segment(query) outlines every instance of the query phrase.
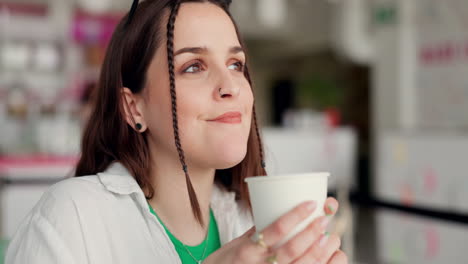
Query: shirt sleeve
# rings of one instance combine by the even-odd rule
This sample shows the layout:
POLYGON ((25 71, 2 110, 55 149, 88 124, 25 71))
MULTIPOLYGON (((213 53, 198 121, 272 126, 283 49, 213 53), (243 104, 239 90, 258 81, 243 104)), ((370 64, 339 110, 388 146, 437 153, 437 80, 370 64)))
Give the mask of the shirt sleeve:
POLYGON ((242 204, 239 209, 239 213, 240 217, 242 220, 242 228, 243 232, 246 232, 255 225, 254 224, 252 213, 250 209, 244 204, 242 204))
POLYGON ((64 192, 53 192, 49 189, 43 196, 35 207, 21 224, 10 243, 7 249, 5 260, 5 264, 41 264, 45 263, 52 264, 58 263, 77 264, 88 263, 79 220, 79 215, 72 199, 64 192))
POLYGON ((23 226, 18 230, 17 234, 10 244, 7 251, 5 262, 7 264, 19 264, 28 263, 32 264, 47 263, 68 263, 72 264, 77 263, 73 257, 63 237, 50 223, 47 219, 39 215, 32 215, 28 220, 29 223, 23 226))

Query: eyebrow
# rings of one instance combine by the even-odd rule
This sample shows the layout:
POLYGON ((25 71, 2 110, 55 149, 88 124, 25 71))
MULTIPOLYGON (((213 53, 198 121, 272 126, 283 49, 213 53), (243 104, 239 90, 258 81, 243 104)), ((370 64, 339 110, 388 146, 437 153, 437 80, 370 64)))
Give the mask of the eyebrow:
MULTIPOLYGON (((209 51, 208 48, 204 47, 186 47, 178 50, 174 53, 174 57, 181 54, 185 53, 202 54, 206 53, 209 51)), ((241 53, 239 52, 244 52, 243 48, 240 46, 234 46, 229 49, 229 53, 234 54, 241 53)))

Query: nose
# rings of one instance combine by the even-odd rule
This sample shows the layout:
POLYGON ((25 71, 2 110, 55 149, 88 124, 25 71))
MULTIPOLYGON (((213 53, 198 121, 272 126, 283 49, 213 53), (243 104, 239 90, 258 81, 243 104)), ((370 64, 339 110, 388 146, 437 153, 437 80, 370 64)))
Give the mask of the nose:
POLYGON ((219 80, 216 85, 214 91, 216 100, 221 100, 227 98, 234 98, 239 96, 240 90, 239 86, 237 85, 236 84, 232 77, 229 69, 224 70, 226 71, 219 72, 220 76, 219 80))

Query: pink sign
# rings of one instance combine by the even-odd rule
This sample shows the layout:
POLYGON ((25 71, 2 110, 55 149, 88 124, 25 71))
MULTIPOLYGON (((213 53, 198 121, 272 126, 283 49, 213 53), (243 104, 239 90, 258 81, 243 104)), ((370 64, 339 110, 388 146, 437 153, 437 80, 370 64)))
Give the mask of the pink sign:
POLYGON ((464 41, 457 41, 453 40, 455 41, 450 41, 426 45, 420 48, 420 60, 423 65, 429 65, 452 64, 458 62, 468 62, 468 40, 464 41))
POLYGON ((90 14, 82 12, 77 12, 74 19, 72 32, 73 38, 77 43, 86 44, 98 44, 105 45, 109 42, 115 28, 119 22, 123 14, 117 14, 95 15, 90 14))

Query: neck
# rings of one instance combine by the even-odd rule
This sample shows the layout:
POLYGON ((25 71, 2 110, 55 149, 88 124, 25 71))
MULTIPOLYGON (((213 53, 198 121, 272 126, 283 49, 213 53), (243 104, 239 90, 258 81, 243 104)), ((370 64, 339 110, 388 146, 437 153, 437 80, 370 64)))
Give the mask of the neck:
POLYGON ((171 232, 175 236, 186 245, 197 245, 203 241, 206 235, 209 222, 209 213, 211 197, 214 180, 215 169, 203 169, 188 165, 188 170, 192 185, 197 196, 202 215, 204 226, 200 226, 193 214, 186 183, 185 175, 178 160, 170 160, 168 155, 162 155, 158 156, 153 156, 152 184, 154 188, 154 196, 149 202, 161 220, 171 232))

